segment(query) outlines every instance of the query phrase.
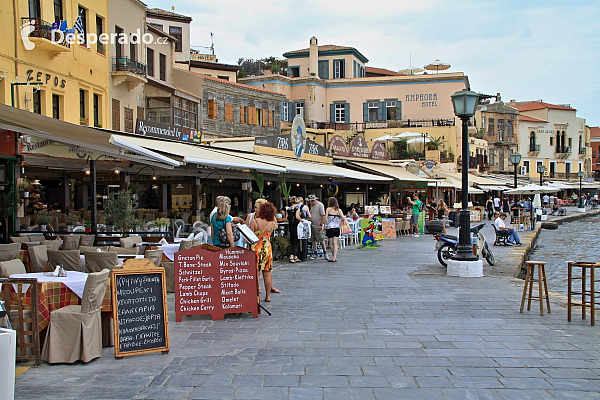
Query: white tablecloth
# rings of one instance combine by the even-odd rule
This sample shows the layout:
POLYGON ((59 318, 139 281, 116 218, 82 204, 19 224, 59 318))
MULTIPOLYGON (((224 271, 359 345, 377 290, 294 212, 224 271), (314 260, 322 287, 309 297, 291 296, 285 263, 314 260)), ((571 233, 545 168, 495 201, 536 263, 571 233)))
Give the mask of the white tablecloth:
POLYGON ((88 275, 89 274, 75 271, 67 271, 67 276, 65 277, 45 276, 44 273, 38 273, 16 274, 11 275, 10 278, 35 278, 39 282, 60 282, 64 284, 75 293, 78 297, 82 298, 83 292, 88 275))
POLYGON ((180 244, 178 243, 174 243, 176 244, 170 244, 159 246, 158 247, 158 248, 163 250, 163 255, 165 255, 169 260, 174 261, 174 254, 179 251, 180 244))

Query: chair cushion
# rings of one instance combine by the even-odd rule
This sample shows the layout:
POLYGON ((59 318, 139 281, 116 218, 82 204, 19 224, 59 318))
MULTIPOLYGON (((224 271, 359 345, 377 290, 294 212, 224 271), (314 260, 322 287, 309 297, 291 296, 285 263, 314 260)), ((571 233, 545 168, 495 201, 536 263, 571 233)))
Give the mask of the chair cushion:
POLYGON ((15 260, 3 261, 0 262, 0 275, 5 276, 9 276, 15 274, 25 274, 26 270, 23 262, 19 259, 13 259, 15 260))

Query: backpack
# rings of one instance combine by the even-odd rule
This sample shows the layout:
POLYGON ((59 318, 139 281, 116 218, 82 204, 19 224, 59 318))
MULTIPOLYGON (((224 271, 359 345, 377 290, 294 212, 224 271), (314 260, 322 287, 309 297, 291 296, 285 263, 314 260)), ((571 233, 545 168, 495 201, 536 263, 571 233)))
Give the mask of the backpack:
POLYGON ((288 208, 288 213, 287 215, 288 221, 290 224, 296 224, 300 222, 296 219, 296 212, 299 208, 300 209, 302 218, 306 218, 307 214, 305 210, 303 209, 303 205, 301 204, 297 206, 289 209, 288 208))

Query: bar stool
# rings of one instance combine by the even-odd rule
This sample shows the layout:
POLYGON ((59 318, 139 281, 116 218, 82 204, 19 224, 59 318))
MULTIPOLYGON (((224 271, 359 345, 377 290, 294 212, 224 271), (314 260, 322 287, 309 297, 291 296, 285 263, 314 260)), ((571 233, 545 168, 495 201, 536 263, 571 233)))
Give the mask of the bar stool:
POLYGON ((527 269, 521 304, 520 313, 523 313, 524 304, 527 297, 528 297, 528 303, 527 310, 530 310, 532 298, 539 298, 540 304, 540 315, 543 316, 544 312, 543 305, 543 301, 545 298, 548 311, 548 313, 551 313, 548 292, 545 270, 545 266, 546 262, 540 261, 526 261, 527 269), (538 284, 539 295, 536 297, 532 297, 533 282, 537 282, 538 284), (538 266, 538 278, 535 280, 535 267, 538 266))
POLYGON ((586 308, 590 308, 591 312, 591 325, 595 326, 595 314, 596 306, 600 304, 596 302, 595 289, 595 282, 597 282, 595 275, 595 269, 600 267, 600 263, 584 262, 568 262, 568 321, 571 322, 571 311, 572 307, 582 307, 582 319, 586 320, 586 308), (581 291, 572 291, 572 285, 573 281, 577 281, 581 280, 581 291), (581 268, 581 276, 573 276, 573 268, 581 268), (581 303, 577 302, 573 302, 572 297, 574 295, 581 295, 581 303), (586 287, 587 274, 588 270, 590 274, 589 287, 586 287))

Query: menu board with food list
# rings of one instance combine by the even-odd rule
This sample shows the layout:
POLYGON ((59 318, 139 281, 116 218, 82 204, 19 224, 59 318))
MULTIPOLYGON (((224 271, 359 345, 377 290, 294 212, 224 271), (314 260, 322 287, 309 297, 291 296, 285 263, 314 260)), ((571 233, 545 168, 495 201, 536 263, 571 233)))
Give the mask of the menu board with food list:
POLYGON ((180 323, 184 315, 211 315, 213 320, 223 319, 225 314, 251 312, 256 319, 258 315, 258 287, 255 252, 240 247, 222 248, 209 245, 204 245, 175 253, 174 263, 175 277, 175 305, 176 321, 180 323))

